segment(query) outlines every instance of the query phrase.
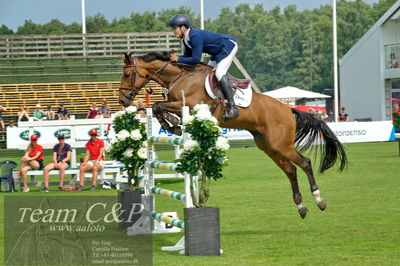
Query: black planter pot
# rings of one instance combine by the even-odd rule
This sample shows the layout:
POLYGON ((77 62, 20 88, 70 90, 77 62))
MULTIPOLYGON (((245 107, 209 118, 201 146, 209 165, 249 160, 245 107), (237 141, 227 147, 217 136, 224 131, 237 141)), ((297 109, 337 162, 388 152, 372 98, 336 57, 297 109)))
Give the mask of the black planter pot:
POLYGON ((220 229, 219 208, 215 207, 208 207, 204 208, 184 208, 185 224, 185 254, 189 256, 220 256, 220 229))
MULTIPOLYGON (((125 190, 123 191, 119 191, 118 195, 119 199, 119 203, 121 203, 121 211, 125 211, 121 214, 120 218, 124 221, 121 221, 118 228, 125 229, 131 226, 141 217, 141 213, 135 214, 133 214, 132 218, 128 221, 129 216, 131 212, 132 204, 135 204, 142 203, 142 194, 144 194, 144 190, 137 190, 133 191, 129 190, 125 190)), ((134 211, 136 212, 140 210, 140 206, 136 206, 134 211)))

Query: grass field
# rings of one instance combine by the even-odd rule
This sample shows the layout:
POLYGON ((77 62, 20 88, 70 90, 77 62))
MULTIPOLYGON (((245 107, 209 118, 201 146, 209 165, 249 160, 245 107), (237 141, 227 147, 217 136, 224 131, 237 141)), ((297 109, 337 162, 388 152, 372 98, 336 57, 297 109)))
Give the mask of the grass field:
MULTIPOLYGON (((211 184, 211 197, 208 206, 218 206, 221 212, 221 244, 224 251, 221 257, 188 257, 172 252, 159 251, 161 247, 175 244, 183 234, 173 234, 155 235, 153 239, 154 251, 154 265, 289 265, 293 264, 314 265, 400 265, 400 205, 399 192, 400 184, 398 144, 393 142, 379 143, 352 144, 346 145, 350 164, 348 170, 340 174, 334 169, 316 177, 322 196, 328 200, 328 208, 324 213, 318 209, 310 193, 307 179, 304 173, 299 170, 299 181, 305 204, 310 211, 305 220, 300 218, 293 203, 289 181, 277 167, 256 148, 234 148, 229 151, 229 166, 224 170, 225 178, 211 184)), ((162 211, 177 211, 182 218, 182 205, 170 199, 161 199, 157 198, 157 210, 162 211)), ((182 181, 164 180, 161 186, 178 191, 183 191, 182 181)), ((93 192, 87 191, 67 194, 69 195, 105 195, 116 194, 116 191, 100 191, 93 192)), ((161 155, 166 157, 171 151, 162 151, 161 155)), ((5 193, 0 193, 0 200, 2 205, 5 193)), ((3 241, 3 227, 0 226, 1 241, 3 241)), ((3 225, 3 215, 0 211, 0 221, 3 225)), ((0 257, 3 257, 3 249, 0 249, 0 257)), ((6 159, 4 155, 0 154, 0 159, 6 159)), ((34 191, 30 195, 40 195, 34 191)), ((23 193, 13 193, 17 197, 23 193)))

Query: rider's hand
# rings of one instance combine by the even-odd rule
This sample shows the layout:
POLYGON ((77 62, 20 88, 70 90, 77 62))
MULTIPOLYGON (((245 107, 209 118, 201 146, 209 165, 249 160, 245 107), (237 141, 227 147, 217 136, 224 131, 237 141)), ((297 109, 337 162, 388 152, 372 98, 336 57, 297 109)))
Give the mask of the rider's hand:
POLYGON ((170 60, 173 61, 177 61, 179 57, 175 54, 171 54, 170 56, 170 60))

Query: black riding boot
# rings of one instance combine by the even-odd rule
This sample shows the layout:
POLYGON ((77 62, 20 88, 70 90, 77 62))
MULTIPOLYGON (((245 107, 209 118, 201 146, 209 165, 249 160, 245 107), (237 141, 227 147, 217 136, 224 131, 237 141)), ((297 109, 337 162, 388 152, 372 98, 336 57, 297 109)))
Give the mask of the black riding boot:
POLYGON ((223 119, 228 120, 226 119, 231 119, 235 117, 239 114, 239 110, 236 106, 234 102, 233 96, 233 92, 228 80, 226 76, 224 75, 220 81, 222 92, 227 100, 228 102, 228 107, 225 112, 223 116, 223 119))

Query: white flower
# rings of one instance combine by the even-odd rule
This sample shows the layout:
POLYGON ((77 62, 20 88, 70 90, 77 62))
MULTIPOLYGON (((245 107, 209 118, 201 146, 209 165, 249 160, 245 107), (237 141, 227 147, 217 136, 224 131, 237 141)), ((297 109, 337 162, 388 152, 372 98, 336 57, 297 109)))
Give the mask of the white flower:
POLYGON ((112 146, 113 145, 108 142, 106 142, 105 145, 104 150, 107 152, 111 151, 112 147, 112 146))
POLYGON ((185 150, 179 149, 178 149, 175 154, 176 159, 181 159, 182 154, 184 151, 185 150))
POLYGON ((130 137, 134 140, 140 140, 142 138, 142 134, 141 134, 139 129, 136 129, 132 131, 130 135, 130 137))
POLYGON ((186 151, 190 151, 197 147, 198 146, 198 142, 194 140, 188 139, 190 140, 185 141, 185 143, 183 145, 183 149, 186 151))
POLYGON ((230 146, 226 137, 221 136, 217 138, 216 145, 216 149, 224 151, 228 150, 230 147, 230 146))
POLYGON ((199 110, 195 115, 195 117, 198 121, 202 121, 211 120, 213 119, 213 117, 211 113, 208 109, 201 109, 203 110, 199 110))
POLYGON ((128 148, 123 154, 124 156, 129 158, 133 156, 133 149, 132 148, 128 148))
POLYGON ((129 114, 137 112, 137 108, 134 106, 130 106, 125 109, 128 114, 129 112, 129 114))
POLYGON ((148 142, 147 141, 143 141, 141 146, 144 147, 148 148, 146 147, 148 147, 148 142))
POLYGON ((132 177, 131 182, 132 185, 135 184, 135 181, 132 177))
POLYGON ((202 111, 200 110, 205 110, 209 111, 209 106, 206 104, 197 104, 193 109, 197 112, 202 111))
POLYGON ((218 121, 213 115, 210 120, 211 121, 215 123, 213 124, 218 124, 218 121))
POLYGON ((114 119, 125 114, 125 111, 119 111, 114 114, 114 119))
POLYGON ((190 115, 183 117, 182 122, 183 125, 187 125, 191 123, 194 119, 194 116, 190 115))
POLYGON ((113 138, 112 140, 111 138, 110 144, 112 145, 118 142, 118 139, 117 138, 113 138))
POLYGON ((119 139, 117 140, 123 141, 127 139, 129 136, 130 138, 130 133, 126 130, 124 129, 122 130, 115 136, 119 139))
POLYGON ((139 149, 137 153, 139 157, 139 158, 143 159, 147 159, 147 149, 143 147, 139 149))
POLYGON ((223 164, 229 159, 225 156, 224 157, 220 157, 217 159, 218 163, 222 165, 223 164))

